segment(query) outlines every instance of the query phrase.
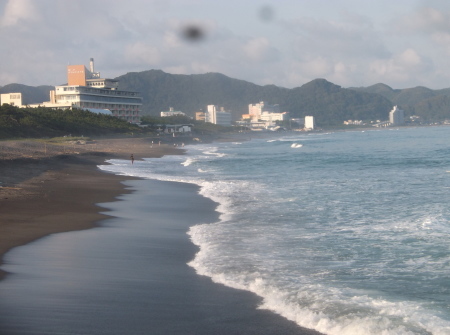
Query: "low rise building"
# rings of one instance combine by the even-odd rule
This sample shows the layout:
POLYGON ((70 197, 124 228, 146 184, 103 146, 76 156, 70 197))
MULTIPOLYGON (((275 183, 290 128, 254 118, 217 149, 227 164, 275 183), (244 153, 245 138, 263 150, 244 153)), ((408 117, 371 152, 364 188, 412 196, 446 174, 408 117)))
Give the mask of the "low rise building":
POLYGON ((171 107, 170 106, 169 111, 161 111, 161 117, 181 116, 185 116, 186 114, 180 111, 174 111, 173 107, 171 107))
POLYGON ((362 125, 364 124, 362 120, 347 120, 349 121, 344 121, 343 124, 346 125, 362 125))
POLYGON ((278 113, 280 112, 279 105, 277 104, 273 105, 269 105, 263 101, 258 102, 260 103, 253 104, 249 104, 249 113, 252 117, 253 119, 258 120, 264 112, 273 113, 278 113))
POLYGON ((195 120, 200 121, 206 122, 207 114, 206 112, 200 111, 195 113, 195 120))
POLYGON ((22 105, 22 94, 20 93, 8 93, 4 94, 1 94, 0 97, 0 104, 9 104, 14 106, 21 107, 22 105))
POLYGON ((283 121, 288 120, 288 118, 289 114, 287 112, 279 113, 263 112, 260 117, 260 120, 265 121, 273 121, 271 122, 279 121, 283 121))

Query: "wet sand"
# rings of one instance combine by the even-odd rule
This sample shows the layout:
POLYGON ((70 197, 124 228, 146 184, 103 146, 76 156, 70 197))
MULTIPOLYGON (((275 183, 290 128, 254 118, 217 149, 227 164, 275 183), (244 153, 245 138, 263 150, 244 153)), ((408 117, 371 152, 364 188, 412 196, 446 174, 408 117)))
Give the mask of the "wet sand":
MULTIPOLYGON (((149 209, 152 219, 150 246, 162 252, 155 252, 149 266, 154 270, 145 310, 133 308, 137 313, 144 313, 148 331, 137 330, 133 333, 170 334, 319 334, 312 331, 300 328, 296 324, 268 311, 256 309, 262 299, 251 293, 237 290, 213 283, 209 278, 197 275, 186 263, 193 258, 198 249, 189 241, 186 231, 201 218, 211 223, 217 215, 214 211, 215 204, 197 194, 198 188, 193 185, 151 181, 153 184, 149 209), (181 204, 193 205, 186 209, 181 204), (196 203, 191 203, 195 197, 196 203)), ((22 158, 0 161, 0 176, 4 176, 0 190, 0 256, 15 246, 23 245, 52 233, 85 229, 93 227, 107 217, 96 204, 112 201, 122 194, 134 195, 121 182, 132 179, 102 172, 95 167, 109 158, 128 158, 131 150, 137 160, 141 157, 159 157, 165 154, 181 154, 180 150, 169 146, 149 147, 149 142, 141 139, 124 139, 116 142, 105 140, 105 150, 98 144, 95 151, 36 159, 22 158)), ((9 329, 7 333, 22 334, 20 329, 9 329)), ((14 315, 20 323, 24 322, 19 315, 14 315)), ((64 333, 54 329, 52 334, 64 333)), ((103 334, 99 331, 90 334, 103 334)))

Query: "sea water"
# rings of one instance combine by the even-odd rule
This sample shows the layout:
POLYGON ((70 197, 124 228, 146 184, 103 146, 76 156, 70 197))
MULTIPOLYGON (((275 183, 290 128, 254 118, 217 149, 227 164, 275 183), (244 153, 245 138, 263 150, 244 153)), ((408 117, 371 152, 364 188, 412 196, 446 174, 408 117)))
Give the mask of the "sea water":
POLYGON ((248 141, 205 144, 189 146, 185 155, 135 161, 133 166, 122 160, 110 160, 102 169, 120 174, 163 180, 200 184, 201 194, 217 202, 221 220, 215 223, 194 225, 189 231, 190 240, 201 248, 189 264, 201 275, 210 276, 215 282, 256 293, 264 299, 260 308, 271 310, 302 326, 328 334, 437 334, 450 334, 450 127, 426 127, 322 133, 283 132, 268 139, 255 139, 248 141))

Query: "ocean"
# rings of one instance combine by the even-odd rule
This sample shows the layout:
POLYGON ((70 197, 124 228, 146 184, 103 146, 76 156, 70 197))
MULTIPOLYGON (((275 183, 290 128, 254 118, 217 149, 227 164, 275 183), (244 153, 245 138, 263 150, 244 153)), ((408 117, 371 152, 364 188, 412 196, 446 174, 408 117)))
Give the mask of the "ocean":
MULTIPOLYGON (((171 243, 197 245, 194 256, 179 259, 199 275, 229 287, 252 292, 262 298, 259 309, 271 311, 302 326, 329 335, 450 334, 450 141, 450 126, 337 132, 284 132, 246 141, 222 142, 185 146, 186 154, 134 161, 110 160, 99 168, 105 171, 152 180, 188 183, 198 185, 200 194, 216 203, 219 215, 211 216, 213 222, 203 222, 199 205, 175 198, 171 189, 161 195, 161 204, 179 203, 187 214, 173 217, 173 221, 189 220, 188 235, 171 243)), ((173 252, 162 245, 157 250, 151 245, 158 244, 157 236, 172 235, 155 231, 148 223, 161 205, 146 203, 146 192, 162 192, 147 180, 135 180, 129 183, 141 191, 121 197, 129 200, 103 206, 115 210, 109 214, 115 216, 100 228, 51 236, 37 243, 14 249, 7 255, 4 269, 18 275, 9 277, 0 284, 1 308, 18 311, 3 318, 17 317, 17 325, 22 323, 34 297, 37 302, 28 321, 33 328, 37 313, 52 323, 43 334, 90 333, 72 331, 81 324, 87 329, 97 321, 88 319, 121 299, 131 304, 119 312, 149 308, 147 303, 159 293, 148 293, 144 282, 156 281, 159 275, 146 262, 156 252, 173 252), (69 322, 65 319, 77 313, 86 313, 69 322), (120 285, 110 279, 114 277, 120 278, 120 285), (42 301, 47 308, 38 308, 42 301)), ((95 334, 121 334, 121 322, 114 323, 109 314, 108 326, 95 334)), ((146 320, 134 311, 128 319, 133 325, 146 320)), ((179 228, 170 226, 168 232, 179 228)))
POLYGON ((189 231, 190 240, 201 249, 189 263, 197 272, 227 286, 253 292, 264 298, 260 308, 271 310, 300 325, 327 334, 343 335, 348 334, 450 334, 450 156, 449 127, 425 127, 322 133, 288 132, 265 139, 254 139, 250 141, 217 143, 188 146, 186 155, 165 157, 138 162, 132 167, 125 161, 113 160, 100 168, 116 173, 153 179, 194 183, 201 187, 201 194, 217 202, 220 219, 217 223, 193 225, 189 231))

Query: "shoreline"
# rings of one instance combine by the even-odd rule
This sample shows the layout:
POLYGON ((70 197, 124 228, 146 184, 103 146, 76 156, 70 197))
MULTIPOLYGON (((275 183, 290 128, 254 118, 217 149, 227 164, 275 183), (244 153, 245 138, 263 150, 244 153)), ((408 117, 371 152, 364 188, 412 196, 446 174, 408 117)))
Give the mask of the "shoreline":
MULTIPOLYGON (((35 160, 19 159, 7 161, 0 161, 0 175, 10 173, 7 187, 3 181, 0 190, 0 210, 3 219, 0 223, 0 266, 4 260, 4 254, 13 248, 24 245, 54 233, 86 230, 95 227, 105 219, 114 217, 97 204, 101 203, 123 201, 117 197, 135 192, 135 190, 127 188, 125 181, 138 180, 142 179, 128 176, 120 176, 100 170, 96 167, 111 158, 129 159, 130 146, 136 159, 158 157, 169 154, 183 154, 183 150, 167 145, 149 148, 150 141, 141 139, 121 139, 120 143, 125 149, 121 148, 117 142, 106 140, 102 143, 108 150, 98 150, 81 154, 69 154, 35 160)), ((234 326, 237 334, 243 327, 252 333, 255 320, 271 328, 270 333, 277 333, 275 329, 284 329, 293 334, 320 334, 315 331, 303 328, 275 313, 257 308, 263 299, 250 292, 238 290, 214 283, 210 278, 199 275, 184 263, 193 278, 195 288, 199 285, 208 291, 207 295, 214 291, 218 298, 217 313, 225 313, 229 319, 235 318, 240 326, 234 326), (248 317, 250 322, 235 314, 236 304, 242 304, 241 312, 248 317), (222 307, 221 298, 226 302, 222 307)), ((190 245, 193 258, 198 249, 186 235, 182 238, 190 245)), ((0 281, 8 274, 0 270, 0 281)), ((222 329, 223 325, 219 334, 228 334, 228 330, 222 329)))
MULTIPOLYGON (((109 216, 101 213, 101 208, 96 204, 112 201, 121 195, 129 192, 122 183, 122 181, 136 179, 132 177, 114 175, 100 170, 97 166, 112 158, 129 159, 131 151, 137 159, 144 157, 160 157, 173 154, 183 154, 184 151, 166 144, 151 147, 151 139, 129 138, 125 139, 97 140, 95 146, 82 152, 61 154, 32 158, 27 155, 17 155, 9 159, 0 159, 0 211, 1 215, 0 228, 0 265, 3 264, 4 254, 13 248, 24 245, 51 234, 55 233, 88 229, 96 226, 97 222, 109 216)), ((0 269, 0 281, 4 278, 6 273, 0 269)), ((18 141, 7 141, 15 145, 18 141)), ((20 153, 20 147, 15 151, 20 153)), ((19 143, 22 147, 25 142, 19 143)))

